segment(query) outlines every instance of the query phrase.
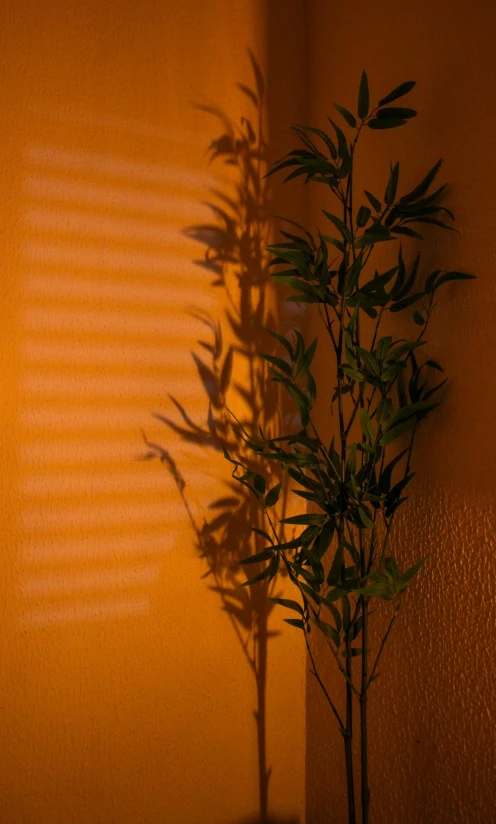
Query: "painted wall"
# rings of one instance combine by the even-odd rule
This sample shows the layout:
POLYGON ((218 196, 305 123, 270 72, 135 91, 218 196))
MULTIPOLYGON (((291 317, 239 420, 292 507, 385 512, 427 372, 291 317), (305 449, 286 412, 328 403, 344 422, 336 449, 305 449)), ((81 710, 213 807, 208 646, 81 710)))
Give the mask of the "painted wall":
MULTIPOLYGON (((222 567, 205 579, 213 557, 200 558, 204 546, 194 534, 215 511, 209 505, 226 494, 227 465, 212 449, 189 442, 151 416, 156 412, 185 424, 169 395, 175 395, 187 415, 204 426, 209 402, 190 352, 210 333, 197 312, 225 321, 223 291, 211 286, 212 274, 194 263, 206 249, 187 228, 212 222, 213 188, 232 198, 236 174, 220 163, 208 166, 208 148, 223 122, 192 104, 219 108, 230 122, 253 116, 250 100, 235 84, 254 85, 247 47, 251 47, 265 74, 268 63, 268 23, 265 2, 146 2, 81 0, 43 3, 21 0, 2 6, 0 64, 2 99, 0 138, 2 301, 2 517, 0 672, 0 819, 7 824, 235 824, 258 820, 260 740, 255 717, 260 698, 250 659, 260 601, 236 601, 240 577, 222 567), (166 445, 181 477, 171 474, 172 463, 144 462, 143 429, 149 439, 166 445)), ((297 633, 280 633, 280 616, 267 616, 265 767, 271 770, 267 801, 271 821, 302 824, 304 768, 304 660, 297 633)), ((288 121, 300 119, 302 77, 287 110, 288 121)))
MULTIPOLYGON (((478 824, 494 818, 494 588, 494 520, 491 356, 495 346, 493 271, 494 261, 492 35, 496 21, 491 2, 456 2, 353 4, 353 15, 320 0, 187 3, 68 1, 43 5, 21 0, 0 10, 2 92, 0 235, 2 270, 2 580, 0 651, 1 818, 10 824, 158 824, 243 824, 258 821, 260 743, 253 715, 260 699, 249 659, 239 643, 251 639, 260 601, 248 604, 247 621, 236 624, 236 598, 221 595, 227 576, 202 578, 210 566, 192 526, 212 517, 212 500, 226 494, 224 461, 152 419, 153 411, 185 423, 169 396, 173 393, 193 420, 204 421, 208 402, 190 351, 207 330, 191 308, 225 320, 224 301, 208 272, 192 264, 204 251, 185 228, 211 221, 212 187, 231 194, 237 171, 208 163, 207 145, 219 135, 219 121, 191 104, 219 107, 235 123, 254 110, 236 83, 254 84, 246 47, 251 46, 268 78, 270 155, 277 158, 288 145, 287 125, 304 120, 323 126, 333 100, 353 101, 363 67, 378 94, 408 77, 419 81, 414 100, 422 116, 406 131, 373 136, 361 159, 371 187, 383 179, 391 159, 404 158, 404 185, 414 182, 441 155, 461 235, 429 237, 432 259, 477 273, 477 284, 446 291, 431 330, 431 352, 443 362, 452 381, 442 410, 424 428, 416 454, 417 487, 395 537, 406 560, 429 548, 432 553, 386 656, 385 673, 373 696, 373 815, 389 824, 478 824), (170 463, 144 462, 141 431, 168 448, 185 486, 170 463)), ((271 822, 303 824, 304 664, 298 633, 283 631, 276 611, 268 619, 265 753, 271 773, 267 798, 271 822)), ((307 824, 340 823, 341 743, 312 682, 307 699, 307 824)), ((290 204, 287 190, 274 192, 274 211, 302 215, 307 205, 297 190, 290 204)))
MULTIPOLYGON (((440 157, 445 158, 441 177, 450 183, 449 204, 456 216, 460 235, 426 233, 429 259, 445 269, 456 268, 477 273, 477 282, 447 289, 440 300, 429 335, 429 352, 442 362, 451 381, 443 405, 422 429, 417 445, 412 499, 398 523, 395 540, 399 555, 407 562, 429 551, 429 559, 411 594, 385 656, 382 675, 371 694, 372 734, 372 821, 395 824, 478 824, 495 820, 495 626, 495 499, 493 470, 496 446, 492 419, 495 400, 493 375, 496 346, 495 305, 495 212, 493 191, 496 174, 493 133, 496 126, 494 56, 495 8, 491 2, 464 3, 435 0, 429 3, 355 2, 351 9, 317 0, 310 4, 310 53, 311 124, 325 127, 334 100, 354 108, 361 71, 366 68, 375 100, 404 80, 417 79, 418 86, 408 99, 421 115, 406 129, 368 135, 359 159, 368 190, 383 192, 390 161, 401 160, 402 187, 411 188, 440 157)), ((309 681, 307 707, 307 824, 341 824, 347 817, 338 800, 344 776, 341 740, 326 712, 316 684, 309 681)))

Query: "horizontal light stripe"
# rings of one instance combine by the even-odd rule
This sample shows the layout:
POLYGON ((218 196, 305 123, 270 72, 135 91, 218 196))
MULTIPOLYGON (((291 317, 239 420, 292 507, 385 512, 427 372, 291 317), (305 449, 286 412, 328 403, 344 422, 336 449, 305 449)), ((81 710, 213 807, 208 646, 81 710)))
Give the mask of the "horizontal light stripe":
MULTIPOLYGON (((158 216, 163 220, 170 220, 183 223, 186 227, 192 223, 204 223, 206 219, 211 219, 211 210, 203 203, 193 196, 186 197, 177 192, 158 193, 151 191, 143 191, 131 186, 118 186, 101 183, 90 182, 43 175, 29 178, 25 181, 24 191, 31 200, 41 200, 45 202, 63 202, 80 207, 89 207, 136 213, 142 216, 149 215, 158 216)), ((208 192, 201 196, 202 201, 209 200, 208 192)))
POLYGON ((181 313, 172 316, 165 308, 160 312, 133 312, 128 309, 114 310, 91 308, 80 308, 76 310, 70 306, 59 306, 27 304, 22 310, 21 319, 24 329, 63 331, 70 331, 76 334, 81 331, 98 334, 139 334, 144 338, 163 340, 173 338, 176 345, 178 337, 183 336, 190 342, 195 340, 198 333, 198 321, 189 315, 181 313))
POLYGON ((104 302, 105 308, 113 304, 139 306, 156 309, 162 308, 176 311, 178 307, 185 307, 195 302, 201 302, 203 307, 212 305, 214 298, 212 292, 208 293, 209 279, 193 263, 188 262, 181 273, 177 268, 171 267, 172 276, 156 282, 118 280, 112 277, 105 279, 81 275, 38 272, 25 275, 20 283, 26 300, 52 298, 59 302, 71 300, 83 301, 90 305, 94 302, 104 302))
MULTIPOLYGON (((44 537, 37 535, 25 536, 21 545, 21 558, 24 563, 31 565, 80 561, 93 561, 110 559, 119 560, 127 559, 138 563, 140 558, 152 556, 158 557, 178 547, 178 532, 169 530, 165 525, 152 524, 143 526, 132 533, 119 533, 115 531, 96 537, 92 536, 76 535, 69 538, 65 536, 49 535, 44 537)), ((182 546, 193 552, 194 535, 185 530, 186 540, 182 537, 182 546)))
POLYGON ((195 189, 212 184, 215 178, 211 175, 171 166, 162 165, 154 163, 139 163, 133 160, 116 158, 115 155, 89 153, 84 151, 71 150, 53 145, 34 144, 27 147, 27 159, 31 164, 45 168, 55 168, 66 173, 74 172, 88 174, 94 174, 107 178, 115 178, 128 182, 132 181, 141 184, 160 184, 169 190, 174 187, 195 189))
POLYGON ((125 588, 137 586, 149 585, 156 581, 160 574, 163 564, 159 562, 146 562, 140 561, 127 568, 118 567, 88 570, 53 571, 49 573, 21 576, 20 585, 25 596, 31 597, 89 592, 96 590, 125 588))
POLYGON ((36 365, 42 364, 58 368, 68 365, 74 369, 81 369, 92 366, 95 371, 100 367, 113 367, 125 371, 132 369, 145 372, 160 370, 162 383, 165 376, 173 375, 178 370, 190 369, 193 363, 191 351, 181 346, 175 347, 172 341, 157 345, 152 342, 145 344, 135 344, 131 341, 119 341, 119 346, 111 346, 107 343, 80 342, 76 339, 53 341, 42 338, 35 339, 31 336, 21 341, 19 349, 26 369, 31 369, 36 365))
POLYGON ((49 508, 43 501, 37 506, 25 504, 20 512, 23 532, 60 530, 77 532, 83 528, 94 528, 109 529, 113 527, 135 527, 139 530, 141 526, 149 523, 155 526, 163 524, 165 530, 171 526, 187 520, 183 504, 176 490, 172 486, 174 481, 170 480, 167 501, 165 499, 168 491, 164 482, 164 501, 141 501, 129 496, 124 500, 117 500, 109 496, 108 500, 102 500, 101 493, 97 499, 91 498, 84 502, 72 501, 68 505, 54 500, 49 508))
POLYGON ((129 493, 138 498, 145 496, 149 502, 151 492, 158 498, 162 497, 169 486, 168 475, 151 471, 144 473, 142 465, 134 462, 136 468, 132 471, 132 460, 125 462, 123 461, 120 469, 106 472, 101 469, 97 471, 77 471, 73 469, 52 471, 38 467, 36 473, 22 475, 19 481, 19 487, 24 499, 46 496, 53 507, 55 497, 59 502, 62 498, 84 495, 114 496, 129 493))
POLYGON ((137 274, 158 274, 173 281, 178 275, 173 263, 168 259, 177 260, 177 251, 181 250, 189 261, 188 266, 194 271, 195 265, 190 259, 197 254, 198 245, 194 245, 190 239, 184 237, 180 230, 170 229, 166 251, 148 253, 129 248, 119 250, 111 249, 105 241, 85 247, 81 242, 68 244, 67 242, 51 243, 35 240, 27 241, 22 249, 22 256, 32 264, 54 264, 72 268, 96 269, 100 272, 107 271, 116 271, 137 274), (166 254, 168 249, 172 254, 166 254))
POLYGON ((155 123, 110 114, 91 114, 86 110, 76 111, 73 100, 70 107, 40 105, 33 101, 37 98, 33 98, 27 106, 27 110, 32 112, 34 116, 43 118, 43 120, 68 122, 79 126, 83 124, 95 127, 100 135, 103 129, 111 129, 116 132, 123 132, 128 135, 133 135, 150 138, 160 138, 161 141, 176 142, 180 145, 189 144, 203 149, 211 142, 211 131, 202 133, 200 129, 200 121, 196 122, 197 129, 190 131, 183 128, 179 131, 172 131, 168 123, 167 130, 155 123))
POLYGON ((22 615, 21 624, 27 627, 38 627, 54 625, 64 623, 87 621, 96 621, 148 613, 150 606, 150 598, 144 595, 138 596, 130 596, 111 599, 101 599, 86 603, 71 602, 67 605, 49 608, 42 608, 27 610, 22 615))
MULTIPOLYGON (((93 375, 80 372, 76 374, 60 374, 36 371, 26 373, 20 377, 20 390, 25 396, 56 397, 63 397, 67 399, 83 397, 90 398, 113 398, 120 396, 124 398, 129 398, 142 396, 153 397, 162 391, 165 383, 172 394, 176 393, 183 398, 191 389, 191 378, 172 374, 164 370, 164 374, 151 376, 143 375, 109 374, 93 375)), ((196 386, 196 395, 202 395, 203 391, 201 384, 196 386)))
MULTIPOLYGON (((28 474, 34 470, 38 474, 41 470, 40 463, 49 474, 55 467, 60 471, 73 472, 75 466, 83 470, 90 464, 97 472, 102 472, 102 465, 113 470, 117 464, 121 468, 139 464, 142 473, 143 456, 150 450, 140 433, 135 431, 120 438, 116 437, 110 430, 105 437, 90 440, 82 430, 77 440, 70 435, 51 438, 49 432, 45 432, 42 437, 32 438, 33 433, 25 433, 19 447, 19 454, 24 473, 28 474)), ((191 465, 190 461, 194 461, 197 467, 204 460, 212 461, 212 453, 210 449, 202 449, 196 445, 188 445, 178 440, 165 425, 162 434, 154 438, 164 449, 168 449, 173 459, 191 465)), ((196 475, 188 479, 188 486, 196 488, 196 475)))
MULTIPOLYGON (((125 404, 117 405, 115 399, 100 408, 92 404, 71 405, 70 409, 60 405, 25 407, 20 409, 20 424, 27 429, 32 429, 35 435, 38 428, 42 428, 48 436, 52 433, 67 429, 71 430, 75 437, 83 430, 98 428, 114 435, 123 430, 136 433, 136 437, 140 438, 139 434, 143 429, 157 427, 157 423, 153 416, 155 412, 171 418, 180 424, 181 422, 166 393, 162 393, 131 409, 127 398, 125 404)), ((198 390, 190 388, 190 392, 179 397, 191 417, 201 423, 206 418, 206 400, 198 398, 198 390)), ((170 394, 174 394, 172 386, 170 394)))
POLYGON ((38 237, 41 231, 55 232, 62 242, 67 242, 67 234, 79 242, 94 238, 108 242, 112 240, 121 240, 127 244, 138 245, 144 244, 169 248, 184 245, 191 249, 191 239, 185 240, 181 227, 175 228, 166 219, 160 223, 129 218, 101 213, 96 215, 66 210, 59 211, 37 208, 33 208, 23 215, 23 224, 38 237))

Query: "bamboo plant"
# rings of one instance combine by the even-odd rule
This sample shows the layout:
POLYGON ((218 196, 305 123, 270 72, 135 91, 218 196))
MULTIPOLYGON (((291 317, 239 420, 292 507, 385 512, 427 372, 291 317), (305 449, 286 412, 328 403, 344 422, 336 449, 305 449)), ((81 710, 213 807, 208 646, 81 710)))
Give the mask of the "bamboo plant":
POLYGON ((447 185, 433 186, 442 161, 437 162, 415 188, 399 195, 399 163, 392 164, 382 198, 364 188, 355 178, 355 147, 368 130, 385 130, 405 126, 418 113, 395 102, 413 89, 415 81, 405 82, 370 106, 367 74, 362 73, 356 114, 335 103, 343 128, 330 118, 331 132, 305 126, 293 127, 301 145, 275 164, 268 174, 288 170, 286 182, 302 175, 306 183, 324 184, 329 194, 329 209, 323 210, 329 233, 310 232, 296 223, 281 232, 282 240, 269 247, 274 282, 290 289, 286 301, 316 305, 324 334, 308 343, 300 331, 266 329, 271 351, 261 354, 273 378, 296 404, 300 421, 293 431, 269 438, 261 426, 251 432, 236 419, 233 428, 242 454, 253 453, 253 463, 224 449, 225 457, 234 465, 233 478, 253 493, 265 518, 264 528, 254 527, 266 546, 241 562, 257 572, 242 585, 251 587, 284 573, 295 587, 295 597, 271 599, 292 614, 284 620, 303 633, 310 664, 343 737, 349 824, 370 822, 369 762, 367 741, 369 692, 378 675, 381 657, 410 583, 426 559, 422 557, 407 569, 395 555, 392 531, 397 512, 408 501, 407 490, 413 478, 412 456, 417 427, 439 405, 442 365, 426 356, 426 331, 442 285, 474 276, 460 271, 423 271, 420 252, 413 257, 402 245, 418 246, 422 224, 452 230, 453 214, 441 202, 447 185), (331 440, 320 433, 316 414, 317 386, 311 370, 316 351, 326 340, 333 355, 333 379, 323 387, 333 415, 334 434, 331 440), (316 667, 315 642, 319 632, 336 667, 345 696, 336 695, 316 667), (281 472, 302 507, 301 513, 278 519, 278 502, 285 482, 277 481, 281 472), (403 326, 408 337, 394 338, 391 314, 406 313, 403 326), (374 256, 379 246, 381 261, 391 252, 388 268, 374 268, 374 256), (382 617, 384 623, 378 636, 371 624, 382 617))

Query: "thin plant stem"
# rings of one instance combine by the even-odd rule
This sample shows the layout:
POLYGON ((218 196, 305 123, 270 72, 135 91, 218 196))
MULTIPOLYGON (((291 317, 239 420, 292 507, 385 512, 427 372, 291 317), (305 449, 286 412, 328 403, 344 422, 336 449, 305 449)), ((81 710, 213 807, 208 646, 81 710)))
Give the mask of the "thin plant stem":
POLYGON ((386 643, 392 629, 401 606, 401 600, 399 600, 396 606, 385 633, 381 640, 381 643, 373 666, 368 680, 366 689, 368 689, 376 676, 376 671, 386 643))
POLYGON ((338 722, 341 733, 345 733, 345 727, 338 711, 327 690, 323 681, 318 672, 308 639, 306 630, 304 634, 306 646, 311 662, 312 666, 311 672, 318 682, 338 722))

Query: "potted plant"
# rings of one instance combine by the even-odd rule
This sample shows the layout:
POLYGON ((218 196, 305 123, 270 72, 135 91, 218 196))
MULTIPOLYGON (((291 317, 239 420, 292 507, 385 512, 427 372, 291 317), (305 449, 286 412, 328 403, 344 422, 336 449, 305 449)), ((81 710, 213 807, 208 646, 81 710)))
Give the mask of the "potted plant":
POLYGON ((426 331, 442 285, 474 276, 461 271, 425 271, 417 247, 422 224, 452 230, 453 214, 441 203, 446 186, 434 183, 442 161, 438 161, 414 189, 401 192, 399 163, 392 164, 382 197, 369 191, 355 176, 356 143, 370 130, 386 130, 406 126, 417 112, 396 102, 413 90, 414 81, 405 82, 370 106, 368 78, 364 71, 360 82, 356 114, 335 103, 343 126, 330 119, 332 133, 306 126, 293 127, 301 145, 276 163, 268 174, 288 170, 286 182, 302 175, 306 183, 326 186, 330 206, 322 212, 328 228, 314 232, 292 222, 281 233, 283 239, 269 247, 274 281, 290 291, 284 300, 313 305, 332 354, 332 391, 325 398, 334 414, 334 435, 326 440, 315 413, 318 389, 311 370, 317 348, 323 343, 317 334, 309 344, 299 330, 265 329, 273 347, 262 355, 273 381, 290 396, 298 411, 298 426, 274 436, 233 416, 232 427, 241 449, 224 449, 225 456, 234 466, 232 477, 252 493, 265 519, 254 527, 264 547, 240 562, 255 571, 242 586, 258 587, 284 573, 294 587, 295 598, 275 597, 271 600, 292 613, 285 621, 302 632, 312 669, 342 735, 345 762, 348 822, 370 822, 369 762, 367 741, 369 692, 377 678, 382 656, 409 585, 424 563, 424 556, 407 569, 395 553, 393 527, 398 511, 408 500, 407 490, 413 478, 412 461, 416 433, 421 422, 439 405, 443 367, 426 354, 426 331), (341 679, 343 702, 326 683, 315 661, 315 637, 320 635, 341 679), (280 518, 280 496, 290 482, 292 496, 301 503, 301 513, 280 518), (393 316, 404 318, 400 336, 390 329, 393 316), (389 253, 389 265, 374 267, 379 247, 381 260, 389 253), (385 621, 375 645, 372 625, 385 621))

